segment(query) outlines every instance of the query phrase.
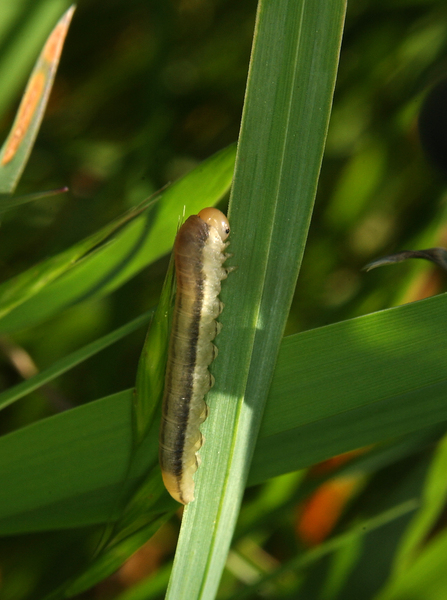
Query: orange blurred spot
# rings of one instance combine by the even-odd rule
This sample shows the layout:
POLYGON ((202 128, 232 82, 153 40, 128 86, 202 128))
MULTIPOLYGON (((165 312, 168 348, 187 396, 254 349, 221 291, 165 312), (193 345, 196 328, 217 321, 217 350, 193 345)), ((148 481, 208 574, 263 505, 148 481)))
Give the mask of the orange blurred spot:
POLYGON ((45 60, 52 63, 60 58, 59 57, 67 32, 68 28, 68 24, 64 22, 59 22, 50 35, 44 47, 43 52, 43 56, 45 60))
POLYGON ((358 475, 338 477, 330 480, 321 485, 314 493, 300 508, 296 529, 297 534, 304 544, 308 546, 314 546, 319 544, 326 539, 331 532, 338 521, 348 500, 349 500, 360 484, 362 476, 358 475))
POLYGON ((152 538, 141 547, 113 574, 96 585, 96 591, 95 598, 115 598, 124 591, 137 584, 144 579, 157 572, 167 556, 173 554, 177 542, 178 534, 178 529, 168 522, 161 526, 152 538))
POLYGON ((19 146, 26 134, 44 89, 45 80, 45 76, 43 72, 37 72, 30 81, 20 105, 13 129, 10 133, 1 163, 3 165, 7 164, 13 158, 17 151, 19 146))
POLYGON ((439 269, 437 270, 433 265, 432 269, 425 271, 413 280, 410 286, 401 301, 403 304, 420 300, 436 295, 441 291, 445 278, 439 269))
POLYGON ((319 476, 324 475, 333 471, 344 464, 371 450, 372 446, 369 446, 361 448, 355 450, 338 455, 315 465, 309 470, 309 474, 313 476, 319 476))

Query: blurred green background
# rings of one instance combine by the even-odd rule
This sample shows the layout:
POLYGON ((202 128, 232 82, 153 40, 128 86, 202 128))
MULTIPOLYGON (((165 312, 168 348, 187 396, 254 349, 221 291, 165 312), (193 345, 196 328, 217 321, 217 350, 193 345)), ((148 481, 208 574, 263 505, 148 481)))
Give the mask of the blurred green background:
MULTIPOLYGON (((255 15, 256 3, 175 3, 138 1, 82 2, 77 7, 41 131, 18 190, 18 194, 68 185, 69 193, 29 204, 22 210, 10 211, 4 220, 0 263, 3 281, 49 255, 53 255, 89 234, 193 168, 204 159, 237 139, 255 15)), ((168 259, 148 270, 109 297, 83 303, 51 321, 18 335, 14 341, 24 347, 41 370, 60 357, 122 324, 156 304, 168 259)), ((74 405, 132 386, 145 332, 141 331, 64 376, 56 384, 57 388, 37 393, 7 411, 2 430, 21 425, 58 407, 74 405)), ((25 83, 43 41, 68 2, 12 2, 0 16, 2 39, 0 73, 8 72, 8 83, 0 91, 0 107, 4 108, 0 126, 6 138, 25 83)), ((2 357, 0 380, 3 389, 20 380, 7 358, 2 357)))
MULTIPOLYGON (((117 215, 190 170, 208 156, 237 139, 257 3, 253 1, 201 1, 166 2, 139 0, 102 2, 91 0, 79 3, 73 19, 43 125, 17 193, 27 193, 68 185, 69 193, 38 201, 6 214, 2 226, 1 265, 3 281, 91 233, 117 215)), ((417 130, 417 115, 425 92, 446 70, 447 9, 442 1, 400 2, 355 1, 349 6, 333 112, 313 221, 287 334, 380 309, 397 302, 410 270, 431 270, 430 265, 404 265, 366 274, 360 268, 374 257, 401 249, 441 244, 436 227, 443 215, 443 181, 422 156, 417 130)), ((25 347, 41 370, 57 359, 155 305, 166 264, 163 260, 107 298, 84 303, 31 331, 24 331, 14 340, 25 347)), ((2 137, 6 137, 29 72, 44 38, 68 2, 3 2, 0 74, 7 73, 0 95, 2 137)), ((85 363, 59 380, 55 391, 62 402, 78 404, 132 385, 143 331, 85 363)), ((14 427, 30 417, 40 402, 32 398, 9 410, 14 427)), ((0 383, 5 388, 19 379, 3 358, 0 383)))
MULTIPOLYGON (((0 264, 2 281, 75 243, 238 138, 256 8, 255 0, 107 0, 80 0, 69 32, 42 128, 17 193, 29 193, 68 185, 69 193, 30 203, 6 214, 1 225, 0 264)), ((294 333, 437 293, 445 289, 445 276, 429 264, 409 263, 365 274, 361 266, 378 256, 402 249, 447 245, 445 182, 422 154, 416 122, 425 95, 432 85, 447 74, 447 5, 444 0, 354 0, 349 6, 328 140, 309 240, 286 333, 294 333)), ((61 357, 126 322, 156 304, 168 261, 166 257, 105 298, 88 300, 41 325, 0 340, 0 385, 3 390, 22 380, 25 369, 12 362, 13 348, 23 349, 40 371, 61 357)), ((3 412, 1 434, 56 412, 132 386, 145 333, 139 330, 3 412)), ((59 0, 2 0, 0 4, 0 136, 6 138, 29 73, 46 36, 69 3, 59 0)), ((274 539, 270 547, 287 545, 290 540, 274 539)), ((393 472, 383 476, 386 487, 393 478, 393 472)))

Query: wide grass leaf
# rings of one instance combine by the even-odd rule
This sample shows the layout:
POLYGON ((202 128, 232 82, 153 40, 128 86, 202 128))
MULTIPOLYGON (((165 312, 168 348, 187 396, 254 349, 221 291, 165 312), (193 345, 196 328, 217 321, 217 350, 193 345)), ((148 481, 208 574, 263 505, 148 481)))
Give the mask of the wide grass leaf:
MULTIPOLYGON (((255 452, 249 482, 256 483, 292 470, 308 466, 332 455, 415 431, 447 420, 447 374, 442 369, 442 352, 439 340, 446 324, 445 295, 288 337, 283 340, 255 452), (444 392, 430 397, 431 390, 440 388, 444 392), (328 378, 317 376, 329 370, 328 378), (404 363, 407 371, 398 376, 404 363), (343 351, 352 358, 344 361, 343 351), (385 392, 388 383, 390 393, 385 392)), ((128 390, 41 421, 0 438, 0 534, 5 534, 97 524, 120 518, 116 503, 127 475, 129 462, 133 452, 132 413, 133 390, 128 390)), ((154 466, 161 483, 161 476, 157 466, 158 426, 156 422, 139 450, 139 461, 129 482, 130 488, 154 466)), ((165 493, 165 510, 171 510, 170 497, 165 493)))
POLYGON ((125 481, 132 448, 132 433, 131 410, 132 391, 130 390, 43 420, 0 438, 1 476, 5 478, 0 486, 0 531, 2 535, 21 532, 84 526, 88 524, 106 523, 110 518, 120 516, 115 513, 119 491, 125 481))
POLYGON ((271 467, 271 476, 278 474, 278 465, 282 464, 284 472, 300 468, 346 451, 447 420, 447 371, 445 366, 444 333, 447 323, 447 295, 442 295, 429 299, 313 330, 285 338, 282 345, 250 476, 250 483, 263 482, 271 467))

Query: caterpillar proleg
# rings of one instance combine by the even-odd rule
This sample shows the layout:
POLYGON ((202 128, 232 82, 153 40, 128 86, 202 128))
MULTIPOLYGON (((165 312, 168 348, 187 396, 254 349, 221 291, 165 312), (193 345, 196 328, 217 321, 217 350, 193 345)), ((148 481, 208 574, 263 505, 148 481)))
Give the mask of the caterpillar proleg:
POLYGON ((165 381, 160 434, 159 459, 165 487, 174 499, 184 504, 194 501, 194 483, 193 476, 199 464, 197 453, 204 442, 199 427, 207 417, 208 407, 203 399, 215 381, 207 368, 217 355, 217 348, 212 342, 222 326, 215 320, 224 308, 218 297, 221 287, 221 281, 227 277, 228 271, 222 266, 228 256, 224 252, 228 244, 226 240, 230 231, 228 220, 222 212, 213 208, 205 208, 196 215, 190 216, 178 231, 174 246, 174 254, 177 288, 165 381))

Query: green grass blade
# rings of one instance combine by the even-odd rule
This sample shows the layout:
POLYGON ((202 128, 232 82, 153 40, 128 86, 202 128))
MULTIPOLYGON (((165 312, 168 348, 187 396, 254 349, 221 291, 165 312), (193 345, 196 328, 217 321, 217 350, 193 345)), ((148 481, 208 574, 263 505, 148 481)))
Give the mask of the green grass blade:
POLYGON ((283 464, 283 472, 298 469, 351 449, 417 430, 447 420, 447 378, 445 369, 444 332, 447 325, 447 295, 436 297, 284 338, 250 474, 250 483, 263 481, 266 476, 278 475, 278 464, 283 464))
POLYGON ((405 570, 399 577, 395 578, 376 596, 374 600, 443 600, 447 593, 447 571, 445 567, 447 551, 447 533, 444 528, 436 537, 420 550, 410 569, 405 570))
POLYGON ((415 498, 401 503, 385 511, 374 517, 365 520, 357 524, 348 531, 332 538, 313 549, 303 553, 298 554, 295 558, 289 561, 273 572, 259 579, 255 584, 247 586, 239 593, 233 595, 231 600, 240 600, 258 596, 262 586, 269 583, 291 571, 298 571, 320 560, 325 556, 332 553, 349 544, 357 538, 359 538, 402 517, 407 515, 417 509, 419 503, 415 498))
POLYGON ((68 187, 64 187, 59 189, 40 192, 29 194, 22 196, 12 196, 9 194, 0 194, 0 214, 9 210, 30 202, 62 193, 68 192, 68 187))
MULTIPOLYGON (((440 367, 444 360, 439 338, 445 330, 445 295, 292 336, 283 340, 252 465, 249 483, 255 483, 297 468, 307 466, 329 456, 411 432, 447 420, 447 385, 440 367), (383 393, 385 378, 394 388, 389 396, 383 393), (353 365, 338 355, 344 345, 353 365), (444 388, 438 397, 428 395, 430 388, 444 388), (399 376, 402 363, 406 365, 405 375, 399 376), (329 368, 328 378, 320 376, 329 368)), ((116 510, 133 451, 132 389, 41 421, 0 438, 0 535, 100 524, 121 516, 116 510)), ((128 483, 130 488, 156 464, 158 448, 158 427, 156 423, 139 450, 135 469, 128 483)), ((166 492, 161 503, 167 513, 173 507, 166 492)), ((161 486, 161 476, 157 466, 153 473, 161 486)))
MULTIPOLYGON (((166 492, 162 483, 157 462, 156 432, 159 426, 159 417, 152 432, 154 410, 159 402, 163 390, 169 308, 172 303, 172 265, 167 277, 160 302, 152 321, 144 346, 137 379, 137 392, 132 395, 132 418, 134 426, 130 429, 135 435, 125 441, 126 445, 132 443, 132 450, 125 455, 129 461, 126 469, 123 462, 118 470, 126 473, 124 481, 110 496, 116 500, 102 514, 100 520, 106 525, 102 540, 101 549, 96 552, 88 567, 80 576, 69 581, 51 593, 48 599, 55 599, 77 594, 89 588, 113 572, 132 554, 151 537, 161 525, 177 508, 173 501, 166 505, 166 492), (149 468, 149 471, 134 492, 135 484, 149 468), (147 433, 150 449, 144 439, 147 433)), ((47 380, 49 376, 109 344, 148 320, 147 314, 61 361, 39 377, 47 380)), ((33 515, 35 522, 39 522, 39 511, 33 515)), ((33 389, 39 382, 34 381, 33 389)), ((110 433, 105 429, 105 436, 110 433)), ((103 439, 99 430, 99 437, 103 439)), ((81 453, 82 449, 76 448, 81 453)))
POLYGON ((60 19, 49 36, 43 48, 32 72, 16 117, 11 130, 0 152, 0 193, 12 193, 16 186, 26 164, 35 141, 49 97, 65 39, 75 7, 71 6, 60 19))
POLYGON ((220 355, 213 366, 216 382, 215 390, 208 397, 211 413, 202 430, 207 441, 201 451, 203 462, 196 476, 196 501, 188 505, 185 510, 168 596, 176 599, 214 598, 225 562, 244 489, 268 391, 304 248, 315 194, 332 100, 344 12, 344 2, 290 2, 286 0, 273 3, 260 0, 241 131, 230 212, 232 230, 231 247, 238 270, 232 274, 221 294, 227 308, 221 318, 224 328, 217 341, 220 355))
POLYGON ((143 325, 148 323, 153 313, 152 309, 123 326, 63 358, 57 361, 50 367, 27 380, 9 389, 4 392, 0 393, 0 409, 4 408, 74 367, 137 329, 143 325))
MULTIPOLYGON (((10 332, 32 326, 59 312, 65 308, 92 296, 109 293, 124 283, 152 262, 167 253, 170 249, 174 240, 179 217, 183 214, 185 206, 187 214, 195 214, 203 207, 216 204, 229 189, 232 179, 236 146, 233 145, 215 154, 181 179, 158 195, 155 207, 149 212, 138 217, 114 237, 113 243, 99 248, 64 274, 37 293, 33 293, 33 297, 19 305, 0 320, 0 332, 10 332)), ((19 303, 23 290, 18 290, 16 296, 19 303)), ((49 261, 58 261, 59 257, 54 257, 49 261)), ((2 290, 0 286, 0 298, 2 298, 2 290)))
POLYGON ((447 495, 447 483, 445 475, 447 470, 447 436, 443 437, 437 448, 424 488, 422 502, 422 506, 408 527, 395 558, 394 577, 405 576, 420 552, 427 542, 436 535, 436 527, 443 514, 445 507, 447 495))
POLYGON ((133 409, 135 438, 134 442, 136 449, 147 435, 152 425, 155 411, 161 404, 163 394, 165 375, 174 293, 175 289, 174 282, 174 262, 171 258, 160 299, 148 331, 140 358, 137 373, 133 409))
MULTIPOLYGON (((0 320, 23 304, 30 309, 28 301, 32 299, 63 274, 72 268, 77 261, 104 241, 125 224, 138 216, 145 208, 138 207, 129 211, 124 215, 113 221, 92 235, 59 254, 41 262, 0 285, 0 320)), ((107 248, 117 242, 115 237, 108 243, 107 248)))
POLYGON ((61 15, 67 8, 68 4, 66 0, 39 0, 30 4, 25 0, 19 0, 15 2, 2 3, 2 9, 0 17, 0 40, 3 50, 0 57, 0 80, 2 84, 0 91, 0 115, 4 118, 15 102, 29 76, 38 55, 42 48, 48 35, 61 15))
POLYGON ((173 261, 171 260, 159 304, 152 318, 139 363, 136 388, 132 396, 132 417, 133 427, 132 450, 126 479, 133 482, 136 475, 141 473, 141 451, 143 447, 143 462, 150 467, 132 494, 123 494, 120 502, 122 512, 119 518, 110 524, 103 537, 102 543, 88 569, 75 581, 68 585, 68 594, 78 594, 114 572, 125 560, 151 537, 162 523, 168 519, 178 507, 171 499, 166 503, 167 493, 162 483, 157 460, 157 435, 161 414, 156 415, 156 409, 160 407, 163 390, 168 341, 168 337, 173 295, 173 261), (151 446, 151 452, 147 452, 146 438, 151 446))
MULTIPOLYGON (((150 538, 161 524, 169 518, 177 508, 176 503, 171 499, 166 503, 167 493, 161 481, 157 458, 157 445, 152 443, 152 453, 144 452, 144 463, 151 461, 150 469, 133 493, 122 498, 122 515, 104 535, 102 545, 88 569, 69 588, 69 594, 77 594, 90 587, 117 569, 133 552, 150 538)), ((127 479, 133 481, 135 474, 140 472, 141 450, 147 437, 152 442, 158 438, 157 434, 160 420, 160 411, 156 416, 156 409, 160 409, 163 390, 173 295, 173 279, 174 264, 171 260, 159 303, 151 321, 142 352, 137 373, 136 388, 132 396, 133 446, 128 469, 127 479)))
POLYGON ((132 433, 131 410, 132 391, 128 390, 41 421, 0 438, 1 475, 4 479, 0 488, 0 535, 75 527, 107 522, 114 514, 121 489, 125 480, 132 447, 132 433))
POLYGON ((172 514, 167 512, 156 512, 150 516, 150 523, 144 527, 140 529, 134 534, 114 545, 107 553, 103 555, 81 576, 67 586, 63 586, 60 591, 57 591, 45 600, 53 600, 75 596, 90 588, 94 585, 113 573, 161 527, 172 514))

